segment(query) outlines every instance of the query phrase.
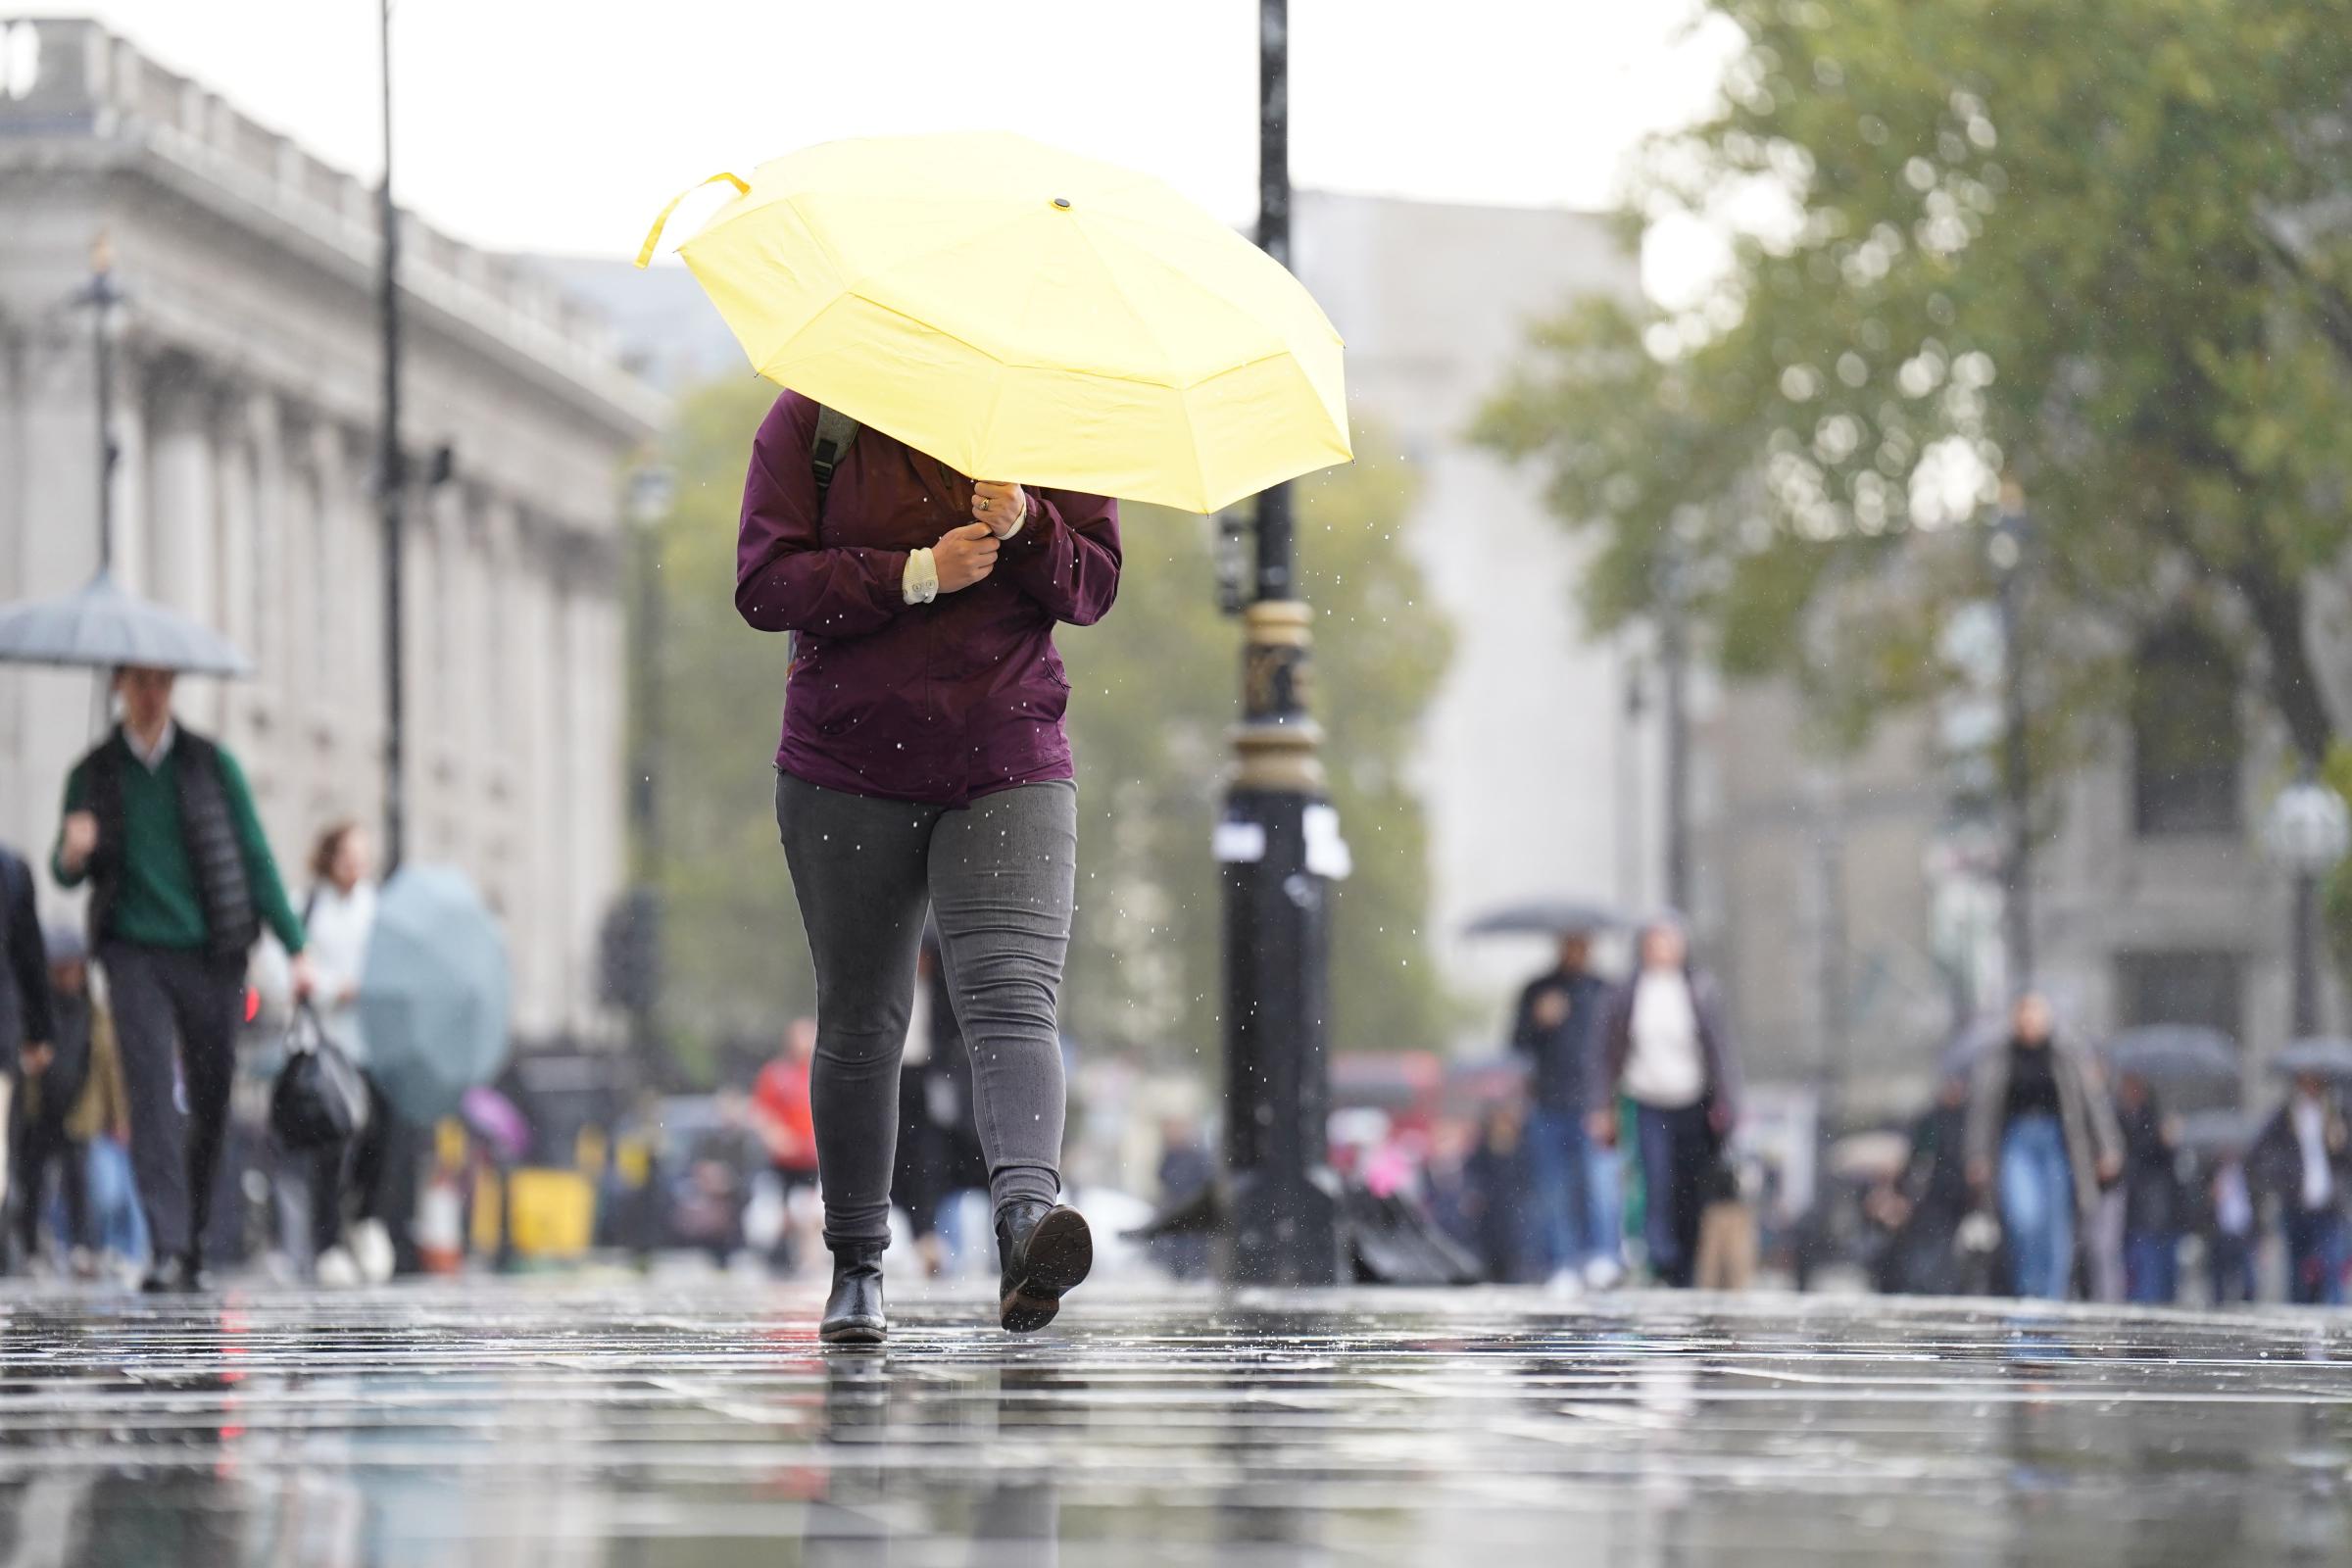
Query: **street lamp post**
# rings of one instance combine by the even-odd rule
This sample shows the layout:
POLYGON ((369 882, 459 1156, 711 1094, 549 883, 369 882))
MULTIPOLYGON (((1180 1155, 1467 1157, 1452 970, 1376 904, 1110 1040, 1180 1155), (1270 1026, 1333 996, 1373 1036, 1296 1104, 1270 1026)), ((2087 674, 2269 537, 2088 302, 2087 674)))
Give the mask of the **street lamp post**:
POLYGON ((2265 828, 2271 852, 2293 875, 2291 1034, 2300 1040, 2320 1033, 2317 910, 2319 880, 2342 860, 2352 843, 2352 818, 2341 796, 2308 771, 2278 796, 2265 828))
POLYGON ((98 475, 99 565, 101 572, 112 570, 115 541, 114 473, 120 455, 114 432, 113 338, 118 322, 117 308, 124 298, 113 280, 111 243, 103 233, 91 248, 91 276, 76 302, 91 308, 98 429, 98 475))
POLYGON ((377 476, 382 540, 385 709, 383 832, 386 874, 400 865, 406 849, 404 615, 406 469, 401 441, 401 373, 398 276, 398 217, 393 198, 391 0, 379 0, 383 168, 377 202, 380 230, 379 297, 382 367, 382 399, 377 476))
POLYGON ((2003 863, 2003 944, 2008 986, 2013 990, 2032 982, 2034 956, 2030 896, 2032 838, 2028 714, 2022 647, 2025 564, 2030 525, 2021 485, 2005 479, 2000 488, 1999 512, 1988 550, 1999 583, 1997 604, 2002 647, 2003 778, 2006 805, 2003 863))
MULTIPOLYGON (((1321 733, 1311 717, 1308 608, 1296 597, 1292 499, 1288 485, 1276 485, 1255 502, 1255 577, 1246 606, 1242 720, 1234 734, 1236 760, 1215 840, 1223 870, 1225 926, 1225 1175, 1222 1275, 1229 1284, 1330 1285, 1341 1278, 1337 1182, 1326 1164, 1329 879, 1343 856, 1318 756, 1321 733)), ((1287 0, 1260 0, 1260 245, 1281 264, 1290 264, 1291 191, 1287 146, 1287 0)))

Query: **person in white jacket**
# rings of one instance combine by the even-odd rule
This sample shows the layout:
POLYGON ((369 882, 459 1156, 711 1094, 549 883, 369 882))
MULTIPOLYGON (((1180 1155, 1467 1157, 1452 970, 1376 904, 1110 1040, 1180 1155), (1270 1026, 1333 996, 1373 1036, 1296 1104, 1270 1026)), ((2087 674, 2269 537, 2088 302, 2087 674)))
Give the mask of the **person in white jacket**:
POLYGON ((312 1176, 312 1216, 317 1277, 321 1284, 335 1286, 381 1282, 392 1275, 396 1252, 382 1213, 392 1113, 368 1068, 368 1052, 357 1002, 377 905, 370 844, 365 829, 348 819, 331 825, 318 837, 310 861, 314 882, 304 907, 307 942, 315 972, 315 1000, 323 1032, 367 1076, 370 1105, 366 1129, 349 1144, 320 1152, 312 1176))

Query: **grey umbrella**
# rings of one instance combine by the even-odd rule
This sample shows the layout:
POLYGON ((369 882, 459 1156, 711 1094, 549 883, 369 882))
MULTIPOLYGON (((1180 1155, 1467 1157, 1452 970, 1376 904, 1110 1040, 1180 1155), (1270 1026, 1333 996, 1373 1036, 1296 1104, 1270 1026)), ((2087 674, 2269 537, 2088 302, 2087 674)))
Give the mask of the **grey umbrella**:
POLYGON ((2296 1041, 2281 1049, 2268 1063, 2273 1071, 2284 1075, 2312 1074, 2337 1080, 2352 1080, 2352 1039, 2337 1037, 2314 1037, 2296 1041))
POLYGON ((2255 1129, 2245 1111, 2234 1109, 2215 1109, 2191 1112, 2181 1118, 2180 1143, 2185 1149, 2209 1160, 2229 1155, 2242 1154, 2252 1142, 2255 1129))
POLYGON ((1600 905, 1574 899, 1556 898, 1530 900, 1496 907, 1477 917, 1465 927, 1465 935, 1534 934, 1557 936, 1596 933, 1620 928, 1628 922, 1621 912, 1600 905))
POLYGON ((395 1107, 414 1124, 428 1125, 459 1108, 466 1090, 493 1081, 507 1060, 509 1042, 509 971, 505 942, 497 921, 466 876, 452 868, 407 864, 383 885, 366 956, 358 1003, 371 1073, 395 1107))
POLYGON ((2234 1043, 2221 1031, 2199 1026, 2180 1024, 2153 1024, 2126 1030, 2109 1040, 2103 1054, 2114 1072, 2131 1074, 2154 1081, 2236 1082, 2240 1073, 2240 1059, 2234 1043))
POLYGON ((133 595, 116 584, 110 572, 102 571, 81 590, 56 598, 0 605, 0 662, 78 667, 113 668, 126 665, 210 675, 240 676, 251 672, 247 657, 224 637, 180 612, 133 595))

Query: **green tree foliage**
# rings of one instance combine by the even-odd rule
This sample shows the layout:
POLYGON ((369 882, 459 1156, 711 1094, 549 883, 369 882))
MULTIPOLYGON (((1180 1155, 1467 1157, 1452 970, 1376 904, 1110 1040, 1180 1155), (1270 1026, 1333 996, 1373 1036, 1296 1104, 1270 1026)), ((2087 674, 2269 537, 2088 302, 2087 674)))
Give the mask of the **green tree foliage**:
MULTIPOLYGON (((1215 1068, 1221 1010, 1219 875, 1208 850, 1236 710, 1238 628, 1217 613, 1208 533, 1199 516, 1135 506, 1123 510, 1125 560, 1119 604, 1099 627, 1056 630, 1073 687, 1069 721, 1079 764, 1081 825, 1077 918, 1063 1000, 1065 1025, 1085 1043, 1215 1068)), ((659 660, 639 688, 632 725, 652 724, 662 750, 658 802, 669 1023, 689 1071, 707 1076, 720 1041, 766 1038, 814 1000, 805 942, 774 832, 770 758, 785 678, 785 641, 744 627, 732 605, 735 524, 750 438, 775 395, 764 383, 728 381, 685 399, 665 445, 676 500, 637 570, 654 572, 660 636, 634 644, 659 660)), ((1368 462, 1301 484, 1298 511, 1304 585, 1318 612, 1318 712, 1328 729, 1332 790, 1356 860, 1335 903, 1334 1045, 1361 1050, 1423 1046, 1440 1038, 1448 1014, 1421 938, 1428 889, 1424 821, 1403 773, 1420 716, 1445 667, 1446 634, 1397 535, 1411 487, 1397 468, 1368 462)))
POLYGON ((2343 569, 2348 540, 2346 418, 2352 415, 2352 134, 2346 133, 2345 83, 2352 80, 2352 0, 2249 6, 2219 0, 2030 0, 1996 6, 1941 0, 1715 0, 1744 38, 1715 116, 1647 149, 1624 214, 1629 230, 1694 218, 1740 233, 1721 287, 1684 312, 1646 318, 1598 302, 1542 329, 1524 371, 1487 412, 1484 438, 1547 468, 1554 508, 1603 540, 1590 606, 1604 624, 1646 610, 1669 544, 1727 668, 1795 674, 1846 729, 1969 677, 1938 646, 1958 608, 1989 592, 1984 521, 1998 473, 2022 485, 2032 525, 2029 622, 2039 746, 2056 751, 2109 728, 2131 687, 2123 672, 2140 639, 2169 621, 2194 622, 2253 681, 2297 752, 2317 761, 2348 725, 2315 676, 2308 597, 2315 575, 2343 569))

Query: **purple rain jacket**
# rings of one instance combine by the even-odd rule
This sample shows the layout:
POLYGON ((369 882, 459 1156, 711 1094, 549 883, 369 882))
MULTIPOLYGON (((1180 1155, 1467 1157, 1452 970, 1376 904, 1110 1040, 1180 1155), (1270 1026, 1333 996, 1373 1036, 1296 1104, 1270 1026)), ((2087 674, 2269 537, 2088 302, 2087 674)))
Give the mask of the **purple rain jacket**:
POLYGON ((756 629, 797 632, 775 766, 813 785, 867 796, 952 806, 1020 784, 1072 778, 1074 765, 1062 721, 1070 687, 1051 638, 1055 620, 1090 625, 1109 612, 1122 562, 1115 501, 1078 492, 1026 488, 1028 510, 1021 530, 1003 543, 991 577, 921 606, 905 603, 903 582, 908 555, 970 520, 971 480, 873 428, 863 428, 834 473, 819 519, 810 458, 818 408, 810 399, 789 391, 777 400, 755 437, 741 513, 735 601, 740 613, 756 629))

